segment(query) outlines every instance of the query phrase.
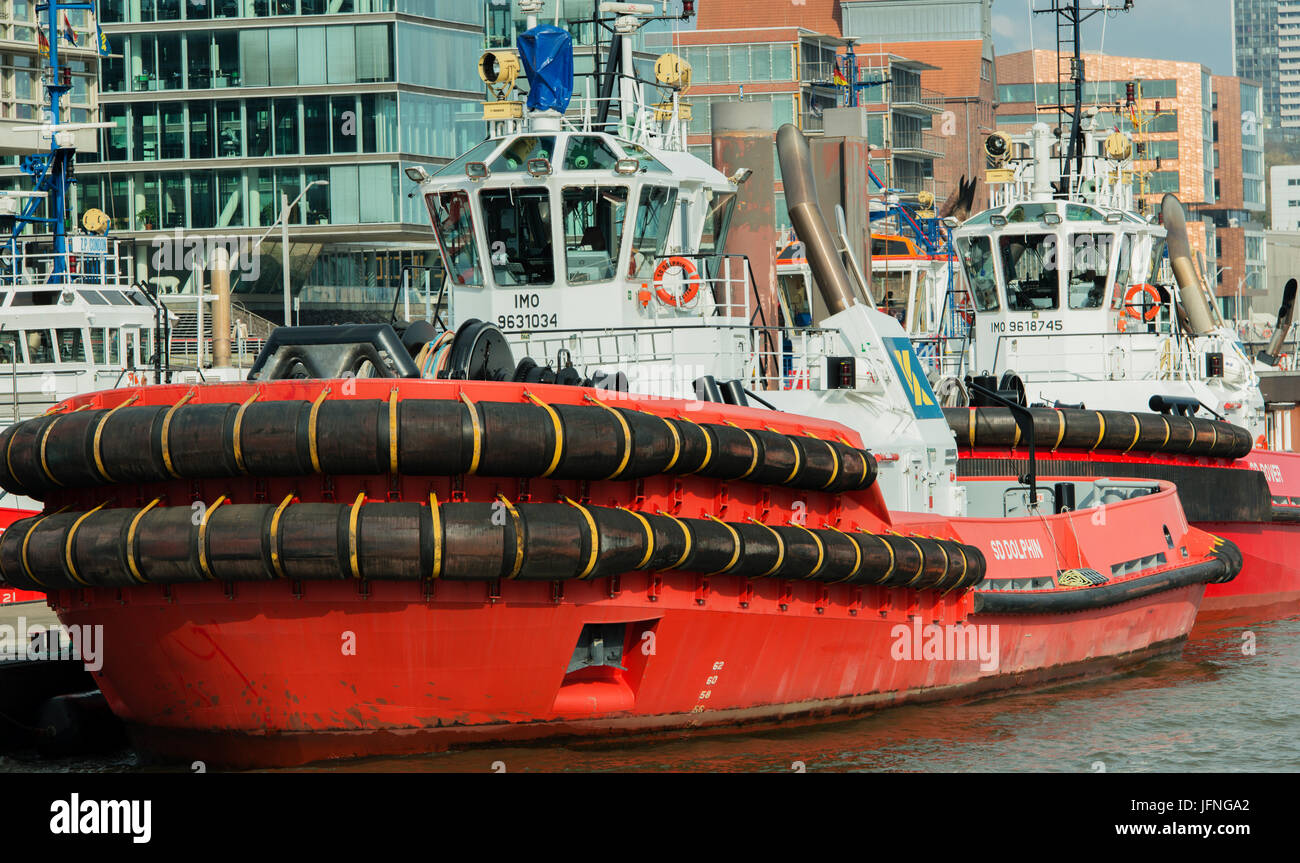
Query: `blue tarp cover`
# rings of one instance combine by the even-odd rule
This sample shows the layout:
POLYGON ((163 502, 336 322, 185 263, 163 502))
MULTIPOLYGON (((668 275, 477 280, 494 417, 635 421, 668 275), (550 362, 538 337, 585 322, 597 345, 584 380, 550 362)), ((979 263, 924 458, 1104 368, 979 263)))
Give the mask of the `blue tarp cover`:
POLYGON ((573 57, 571 37, 567 31, 552 25, 539 25, 519 35, 518 40, 518 49, 530 86, 527 105, 530 110, 554 110, 563 114, 567 109, 573 93, 573 57))

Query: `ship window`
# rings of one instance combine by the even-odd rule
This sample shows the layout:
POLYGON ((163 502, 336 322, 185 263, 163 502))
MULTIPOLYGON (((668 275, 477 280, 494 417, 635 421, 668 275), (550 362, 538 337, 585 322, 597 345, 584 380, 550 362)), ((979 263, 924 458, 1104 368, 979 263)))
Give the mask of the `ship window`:
POLYGON ((1017 223, 1039 221, 1048 213, 1056 213, 1056 204, 1031 203, 1018 205, 1012 208, 1006 215, 1007 223, 1017 223))
POLYGON ((13 298, 11 305, 16 307, 20 306, 53 305, 57 304, 62 291, 54 291, 36 290, 34 291, 16 291, 13 298))
POLYGON ((554 268, 549 195, 546 189, 487 189, 480 193, 486 225, 486 236, 494 280, 502 286, 554 284, 554 268))
POLYGON ((677 189, 657 186, 644 186, 641 191, 633 240, 633 256, 630 276, 643 279, 651 276, 657 265, 656 259, 665 252, 677 196, 677 189))
POLYGON ((604 140, 597 136, 572 136, 569 141, 563 165, 564 170, 613 170, 619 158, 604 140))
POLYGON ((125 330, 125 363, 128 368, 136 368, 136 332, 132 330, 125 330))
POLYGON ((90 342, 92 357, 92 362, 98 365, 106 364, 105 353, 104 330, 96 328, 90 331, 90 342))
POLYGON ((628 157, 637 159, 643 170, 664 173, 668 173, 668 168, 641 146, 631 143, 623 142, 621 146, 628 157))
POLYGON ((872 257, 897 256, 910 256, 914 254, 907 241, 902 239, 891 239, 880 237, 872 237, 872 257))
POLYGON ((721 193, 710 192, 710 199, 699 250, 701 256, 709 259, 708 274, 713 274, 719 271, 719 261, 724 251, 732 213, 736 200, 736 193, 732 192, 721 193))
POLYGON ((107 330, 108 354, 108 363, 112 365, 117 365, 120 361, 119 329, 111 328, 107 330))
POLYGON ((126 306, 131 304, 120 291, 104 291, 103 294, 108 300, 110 304, 126 306))
POLYGON ((613 279, 620 253, 627 206, 627 188, 623 186, 587 186, 583 187, 566 187, 563 191, 563 206, 567 277, 570 282, 577 283, 607 281, 613 279))
POLYGON ((806 327, 812 325, 812 317, 807 288, 807 282, 801 273, 778 275, 778 281, 781 292, 793 321, 786 323, 795 327, 806 327))
POLYGON ((1071 255, 1069 263, 1068 300, 1070 309, 1098 309, 1103 305, 1114 241, 1113 234, 1076 234, 1071 237, 1071 255))
POLYGON ((77 363, 82 363, 86 362, 81 329, 60 329, 56 331, 59 356, 62 362, 77 363))
POLYGON ((1101 212, 1090 207, 1078 204, 1067 204, 1066 209, 1066 219, 1070 221, 1103 221, 1104 217, 1101 212))
POLYGON ((435 173, 434 177, 442 175, 451 176, 463 174, 465 165, 469 162, 479 162, 484 161, 491 151, 501 143, 500 139, 490 139, 482 142, 435 173))
POLYGON ((895 317, 901 325, 905 323, 910 276, 907 272, 893 271, 895 272, 872 272, 873 291, 880 297, 880 311, 895 317))
POLYGON ((1026 235, 1018 236, 1003 236, 999 241, 1005 284, 1007 308, 1011 311, 1038 311, 1059 309, 1059 293, 1056 263, 1056 236, 1052 234, 1026 235))
POLYGON ((958 247, 977 310, 984 312, 999 310, 999 302, 990 241, 988 237, 976 237, 958 240, 958 247))
POLYGON ((24 362, 15 340, 17 334, 12 332, 6 333, 0 331, 0 364, 9 365, 24 362))
POLYGON ((1117 310, 1121 308, 1124 296, 1128 289, 1131 275, 1132 253, 1131 235, 1126 234, 1120 236, 1117 271, 1112 302, 1112 308, 1117 310))
POLYGON ((551 160, 555 147, 555 136, 525 136, 516 137, 490 165, 491 172, 518 172, 524 170, 528 162, 533 159, 543 159, 551 160))
POLYGON ((33 330, 25 332, 28 356, 31 363, 52 363, 56 361, 53 344, 49 331, 45 330, 33 330))
POLYGON ((107 301, 96 291, 82 290, 77 292, 89 303, 95 305, 106 305, 107 301))
POLYGON ((441 251, 444 265, 448 277, 456 285, 482 285, 482 276, 479 266, 471 216, 471 207, 467 193, 461 190, 426 195, 426 201, 441 251))

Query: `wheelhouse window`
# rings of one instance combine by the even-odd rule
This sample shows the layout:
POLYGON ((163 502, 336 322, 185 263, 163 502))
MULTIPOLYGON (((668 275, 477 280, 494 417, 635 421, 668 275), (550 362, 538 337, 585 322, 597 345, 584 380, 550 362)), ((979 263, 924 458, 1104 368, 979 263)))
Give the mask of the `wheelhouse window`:
POLYGON ((81 330, 69 328, 56 330, 58 349, 61 361, 71 363, 86 363, 85 353, 81 330))
POLYGON ((1057 265, 1058 253, 1056 236, 1052 234, 1026 235, 1019 236, 1003 236, 999 241, 1002 269, 1004 275, 1007 309, 1011 311, 1043 311, 1059 309, 1060 297, 1057 265))
POLYGON ((17 334, 10 332, 0 332, 0 364, 7 365, 23 362, 22 354, 16 339, 17 334))
POLYGON ((52 363, 56 362, 54 347, 49 331, 45 330, 32 330, 25 333, 29 361, 34 364, 39 363, 52 363))
POLYGON ((628 190, 623 186, 565 187, 562 194, 563 204, 566 266, 568 281, 575 283, 608 281, 614 279, 621 250, 627 206, 628 190))
POLYGON ((535 159, 546 159, 552 162, 555 151, 555 136, 526 136, 516 137, 489 166, 491 173, 506 172, 519 172, 525 170, 529 161, 535 159))
POLYGON ((544 189, 519 190, 514 188, 486 190, 480 193, 486 227, 486 236, 493 276, 499 286, 537 285, 554 284, 554 264, 549 193, 544 189))
POLYGON ((471 207, 467 193, 462 190, 426 195, 426 202, 440 247, 447 276, 456 285, 482 285, 482 276, 477 256, 471 217, 471 207))
POLYGON ((986 237, 977 236, 969 239, 958 240, 958 248, 969 285, 977 310, 982 312, 997 311, 1000 307, 990 239, 986 237))
POLYGON ((619 158, 603 139, 597 136, 572 136, 569 141, 564 161, 564 170, 613 170, 619 158))
POLYGON ((708 274, 715 275, 719 268, 718 264, 723 253, 736 200, 736 192, 712 193, 707 205, 707 212, 700 244, 700 254, 708 263, 708 274))
POLYGON ((93 364, 102 365, 106 364, 105 353, 105 347, 104 330, 100 329, 91 329, 90 336, 92 359, 93 364))
POLYGON ((470 162, 483 162, 500 143, 500 139, 489 139, 482 142, 435 173, 434 176, 444 175, 449 176, 463 173, 465 165, 470 162))
POLYGON ((1070 241, 1069 281, 1067 289, 1069 308, 1074 309, 1100 309, 1105 301, 1105 292, 1114 246, 1114 236, 1109 234, 1073 234, 1070 241))
POLYGON ((119 336, 119 330, 115 328, 111 328, 107 330, 108 356, 108 363, 112 365, 118 365, 121 358, 119 336))
POLYGON ((634 231, 632 256, 629 277, 644 279, 651 277, 657 265, 657 258, 665 253, 669 230, 672 221, 677 195, 677 189, 658 186, 644 186, 641 190, 634 231))
POLYGON ((1132 237, 1128 234, 1121 234, 1119 244, 1117 270, 1112 302, 1112 308, 1118 310, 1123 304, 1123 298, 1127 291, 1130 282, 1132 266, 1132 237))

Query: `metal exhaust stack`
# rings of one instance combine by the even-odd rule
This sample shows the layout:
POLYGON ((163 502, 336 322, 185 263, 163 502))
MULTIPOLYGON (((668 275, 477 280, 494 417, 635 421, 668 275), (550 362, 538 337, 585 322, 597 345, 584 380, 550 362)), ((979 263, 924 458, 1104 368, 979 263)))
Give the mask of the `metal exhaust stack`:
POLYGON ((1297 290, 1297 279, 1289 279, 1284 288, 1282 303, 1279 310, 1273 336, 1266 350, 1259 352, 1256 357, 1259 362, 1272 366, 1276 366, 1286 338, 1290 331, 1295 313, 1295 301, 1297 290))
POLYGON ((777 132, 776 139, 788 211, 799 238, 804 244, 813 276, 831 315, 849 309, 856 301, 853 287, 828 227, 819 208, 811 166, 811 156, 807 140, 800 130, 790 124, 784 124, 777 132))
POLYGON ((1195 334, 1206 334, 1214 330, 1213 317, 1203 288, 1193 263, 1187 234, 1184 210, 1176 195, 1165 194, 1161 203, 1162 219, 1167 232, 1168 253, 1171 267, 1176 281, 1179 286, 1182 305, 1187 315, 1190 328, 1195 334))
POLYGON ((212 308, 212 336, 213 366, 217 368, 226 368, 231 366, 231 313, 230 268, 228 251, 223 246, 218 246, 214 249, 211 259, 211 285, 216 298, 212 308))

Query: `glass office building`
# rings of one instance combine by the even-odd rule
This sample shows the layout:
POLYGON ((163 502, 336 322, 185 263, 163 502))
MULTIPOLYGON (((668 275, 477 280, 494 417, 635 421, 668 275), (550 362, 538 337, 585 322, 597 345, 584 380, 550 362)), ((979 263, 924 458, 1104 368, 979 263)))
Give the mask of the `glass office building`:
MULTIPOLYGON (((235 300, 276 321, 282 317, 280 227, 281 193, 292 201, 309 189, 289 214, 291 291, 302 301, 301 321, 313 323, 387 315, 405 267, 439 266, 426 214, 403 171, 409 165, 440 166, 483 138, 482 87, 475 66, 485 43, 485 3, 468 0, 100 0, 101 22, 113 56, 101 61, 97 119, 115 124, 102 132, 97 162, 82 160, 78 174, 77 209, 97 207, 109 214, 114 232, 138 238, 137 264, 157 262, 148 252, 159 233, 184 228, 187 235, 258 238, 274 226, 263 245, 256 278, 236 273, 235 300)), ((190 274, 148 266, 165 290, 194 291, 190 274)))

